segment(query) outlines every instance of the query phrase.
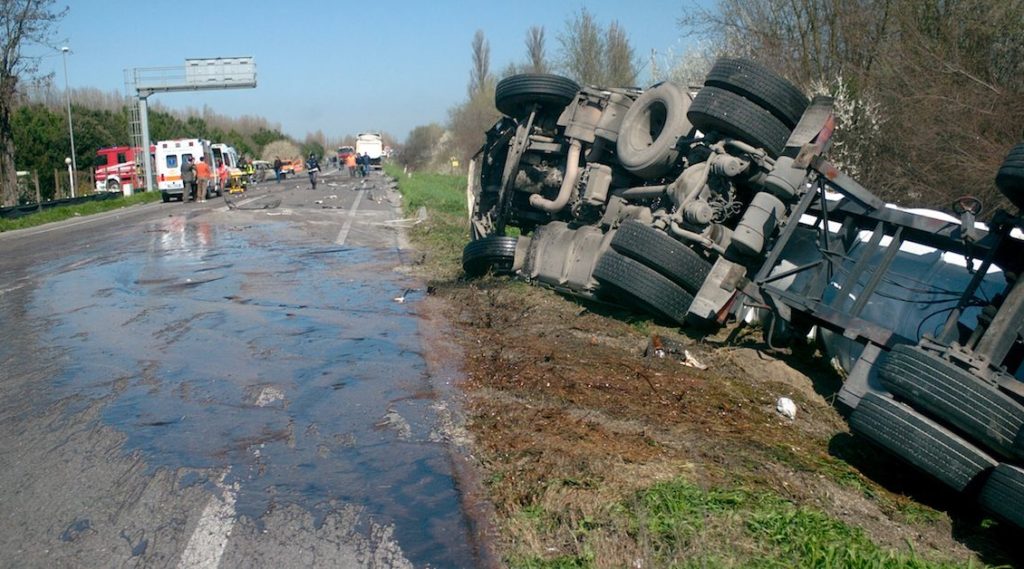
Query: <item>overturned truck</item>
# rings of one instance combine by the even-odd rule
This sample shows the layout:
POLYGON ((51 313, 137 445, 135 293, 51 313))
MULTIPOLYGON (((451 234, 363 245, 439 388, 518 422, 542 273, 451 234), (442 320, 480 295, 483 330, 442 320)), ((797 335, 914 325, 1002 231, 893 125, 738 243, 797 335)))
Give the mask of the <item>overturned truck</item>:
POLYGON ((1010 522, 1024 528, 1024 286, 1019 286, 1023 263, 1024 143, 1009 151, 995 183, 1019 212, 995 211, 987 224, 978 223, 982 203, 967 195, 951 205, 956 216, 922 210, 905 210, 884 203, 826 159, 835 122, 829 97, 807 98, 799 89, 769 69, 746 59, 722 58, 715 63, 699 91, 665 81, 646 90, 583 86, 558 75, 521 74, 501 80, 496 89, 496 106, 504 115, 486 134, 486 142, 470 165, 468 191, 471 239, 462 252, 466 275, 508 274, 573 295, 635 308, 670 324, 717 327, 731 317, 761 319, 770 344, 812 334, 848 373, 838 399, 849 409, 852 429, 1010 522))

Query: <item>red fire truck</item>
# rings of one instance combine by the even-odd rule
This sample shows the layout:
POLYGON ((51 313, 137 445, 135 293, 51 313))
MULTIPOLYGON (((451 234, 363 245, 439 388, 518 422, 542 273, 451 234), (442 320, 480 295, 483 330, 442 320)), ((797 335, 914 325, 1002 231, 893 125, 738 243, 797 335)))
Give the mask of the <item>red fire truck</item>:
MULTIPOLYGON (((94 163, 95 185, 97 191, 111 191, 121 192, 129 187, 137 190, 144 186, 144 172, 136 168, 135 155, 139 149, 127 146, 118 146, 98 149, 94 163)), ((151 158, 156 147, 151 146, 151 158)))

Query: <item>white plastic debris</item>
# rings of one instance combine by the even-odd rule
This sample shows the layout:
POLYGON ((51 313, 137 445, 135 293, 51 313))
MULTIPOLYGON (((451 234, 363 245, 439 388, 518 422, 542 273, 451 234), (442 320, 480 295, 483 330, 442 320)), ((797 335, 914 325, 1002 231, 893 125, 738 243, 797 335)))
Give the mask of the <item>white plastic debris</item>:
POLYGON ((702 370, 706 370, 708 366, 704 364, 695 358, 688 350, 683 350, 684 359, 681 361, 684 365, 702 370))
POLYGON ((789 419, 794 420, 796 415, 797 409, 795 402, 791 399, 787 397, 781 397, 777 400, 776 407, 776 411, 789 419))
POLYGON ((324 203, 323 200, 317 200, 313 203, 318 204, 322 204, 324 203))

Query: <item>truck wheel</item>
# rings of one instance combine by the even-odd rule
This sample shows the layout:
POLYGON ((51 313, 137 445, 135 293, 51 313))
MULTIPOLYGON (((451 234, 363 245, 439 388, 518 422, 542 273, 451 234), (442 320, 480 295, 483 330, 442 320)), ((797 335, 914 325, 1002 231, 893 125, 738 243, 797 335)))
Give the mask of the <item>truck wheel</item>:
POLYGON ((693 126, 687 117, 687 111, 690 107, 690 98, 683 88, 673 83, 663 83, 643 93, 634 101, 624 115, 616 144, 616 149, 620 164, 631 173, 644 178, 655 178, 668 172, 675 163, 680 151, 676 141, 692 132, 693 126))
POLYGON ((985 508, 1016 525, 1024 530, 1024 469, 1004 463, 997 466, 982 488, 979 498, 979 503, 985 508))
POLYGON ((905 405, 875 392, 869 392, 860 402, 849 420, 852 429, 902 459, 960 492, 986 471, 995 467, 998 462, 960 437, 905 405))
POLYGON ((611 247, 616 251, 628 257, 636 260, 664 275, 690 293, 697 293, 711 269, 712 265, 687 246, 663 232, 635 220, 631 220, 622 224, 611 241, 611 247))
POLYGON ((683 324, 688 310, 693 301, 693 296, 664 276, 639 262, 609 250, 601 256, 592 274, 602 284, 599 293, 606 298, 613 299, 617 298, 632 304, 657 318, 676 324, 683 324))
POLYGON ((742 96, 768 111, 790 129, 794 128, 799 121, 809 103, 808 99, 799 89, 767 67, 749 60, 737 58, 720 58, 713 65, 705 80, 705 85, 720 88, 742 96))
POLYGON ((1013 147, 1006 157, 996 176, 996 185, 1004 196, 1019 209, 1024 209, 1024 142, 1013 147))
POLYGON ((517 74, 498 81, 495 93, 495 103, 498 110, 509 117, 520 118, 529 113, 532 105, 537 104, 543 110, 549 112, 559 112, 574 99, 580 87, 576 82, 568 78, 551 74, 517 74))
POLYGON ((108 178, 105 184, 106 190, 113 192, 117 191, 121 191, 121 185, 120 180, 108 178))
POLYGON ((1024 407, 995 388, 935 354, 916 346, 899 345, 895 347, 879 367, 879 376, 886 387, 896 395, 921 411, 954 427, 976 442, 1002 456, 1024 458, 1024 445, 1017 441, 1024 426, 1024 407))
POLYGON ((503 236, 491 235, 470 242, 463 248, 462 263, 464 271, 470 277, 482 276, 490 270, 494 274, 511 274, 518 238, 513 236, 503 236))
POLYGON ((706 133, 715 132, 734 138, 763 149, 771 156, 778 156, 784 148, 790 134, 790 129, 773 115, 753 102, 737 94, 715 87, 703 87, 691 103, 687 117, 693 125, 706 133))

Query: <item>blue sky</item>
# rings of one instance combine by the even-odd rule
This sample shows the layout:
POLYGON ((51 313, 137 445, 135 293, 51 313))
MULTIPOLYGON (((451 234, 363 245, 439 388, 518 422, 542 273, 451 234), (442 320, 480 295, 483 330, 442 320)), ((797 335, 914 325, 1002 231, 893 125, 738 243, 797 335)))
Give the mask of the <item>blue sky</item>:
MULTIPOLYGON (((299 140, 319 129, 330 138, 370 130, 384 130, 402 140, 414 126, 446 121, 447 110, 464 99, 471 65, 471 42, 477 28, 483 31, 491 47, 491 72, 498 74, 508 63, 525 61, 524 37, 531 25, 545 26, 549 58, 558 56, 558 37, 569 19, 584 5, 604 26, 616 19, 626 31, 638 55, 646 62, 652 49, 680 51, 685 44, 677 20, 695 0, 618 0, 578 1, 540 0, 455 2, 373 1, 344 2, 325 0, 288 1, 226 0, 195 3, 110 0, 75 0, 56 31, 55 44, 69 46, 68 71, 70 86, 124 92, 124 68, 182 66, 186 58, 254 56, 257 68, 257 89, 161 94, 153 98, 161 104, 176 109, 210 107, 218 114, 262 116, 299 140)), ((44 57, 41 72, 53 71, 55 86, 65 86, 61 56, 44 57)), ((642 83, 650 78, 642 71, 642 83)))

